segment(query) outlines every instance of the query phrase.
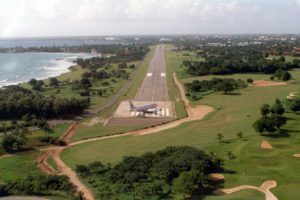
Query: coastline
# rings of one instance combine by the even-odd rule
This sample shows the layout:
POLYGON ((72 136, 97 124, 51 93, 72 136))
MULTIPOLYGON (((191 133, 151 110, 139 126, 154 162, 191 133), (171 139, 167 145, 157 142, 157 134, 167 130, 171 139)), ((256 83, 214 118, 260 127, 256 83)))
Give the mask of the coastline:
MULTIPOLYGON (((40 71, 40 76, 34 76, 34 74, 30 75, 26 74, 27 77, 22 80, 18 80, 18 78, 23 75, 21 73, 17 74, 13 77, 10 77, 4 80, 0 80, 0 88, 4 88, 8 86, 17 85, 22 85, 20 86, 27 84, 28 81, 33 78, 37 80, 41 80, 46 81, 50 78, 55 78, 60 79, 68 74, 73 72, 73 69, 76 69, 77 64, 76 64, 75 60, 80 57, 86 58, 84 57, 100 56, 98 55, 92 55, 88 53, 84 53, 76 54, 71 53, 61 54, 61 55, 65 56, 62 58, 58 55, 61 53, 52 53, 44 52, 45 55, 58 54, 57 58, 52 58, 51 60, 47 60, 43 61, 48 64, 45 66, 37 66, 35 70, 42 70, 42 74, 40 71), (52 66, 47 66, 47 65, 51 65, 52 66)), ((40 54, 40 52, 36 53, 34 54, 40 54)), ((32 65, 37 65, 36 63, 32 65)), ((60 80, 63 81, 65 80, 60 80)))

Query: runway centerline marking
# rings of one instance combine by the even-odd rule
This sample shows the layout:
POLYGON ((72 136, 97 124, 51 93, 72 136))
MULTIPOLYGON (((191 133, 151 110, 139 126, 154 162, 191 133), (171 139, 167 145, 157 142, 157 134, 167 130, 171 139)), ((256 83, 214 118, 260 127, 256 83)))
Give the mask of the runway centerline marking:
POLYGON ((154 84, 152 98, 151 98, 153 102, 154 98, 154 96, 156 88, 157 79, 158 73, 159 61, 159 59, 157 63, 156 61, 156 65, 155 72, 156 72, 155 75, 154 84))

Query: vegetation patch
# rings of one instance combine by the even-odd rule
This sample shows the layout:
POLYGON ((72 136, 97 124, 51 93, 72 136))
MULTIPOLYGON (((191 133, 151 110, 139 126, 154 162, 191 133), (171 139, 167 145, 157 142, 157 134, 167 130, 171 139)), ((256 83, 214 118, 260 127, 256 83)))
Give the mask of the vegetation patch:
POLYGON ((96 198, 107 199, 121 198, 124 199, 160 199, 170 197, 175 193, 182 194, 184 197, 198 195, 204 195, 211 192, 220 186, 220 182, 210 181, 209 176, 210 173, 222 171, 222 160, 195 148, 189 147, 168 147, 154 153, 146 153, 139 157, 129 156, 131 157, 124 157, 122 161, 114 166, 108 165, 104 165, 99 162, 94 162, 88 165, 77 165, 76 172, 83 178, 97 191, 96 198))
POLYGON ((248 84, 244 81, 240 79, 237 80, 225 78, 226 79, 214 78, 210 79, 212 80, 202 80, 204 81, 195 80, 189 83, 185 83, 186 90, 189 91, 185 94, 188 96, 192 96, 190 97, 194 100, 202 98, 199 95, 211 94, 213 92, 219 91, 223 91, 225 95, 226 94, 230 94, 233 91, 239 89, 248 87, 248 84))

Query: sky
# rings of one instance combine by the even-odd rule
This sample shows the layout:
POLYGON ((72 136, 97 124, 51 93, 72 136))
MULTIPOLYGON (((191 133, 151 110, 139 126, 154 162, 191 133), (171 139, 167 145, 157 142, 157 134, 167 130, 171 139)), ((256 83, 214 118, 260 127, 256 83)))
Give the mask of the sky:
POLYGON ((54 36, 111 35, 130 35, 167 34, 229 34, 258 33, 300 33, 300 0, 0 0, 0 37, 21 37, 54 36))

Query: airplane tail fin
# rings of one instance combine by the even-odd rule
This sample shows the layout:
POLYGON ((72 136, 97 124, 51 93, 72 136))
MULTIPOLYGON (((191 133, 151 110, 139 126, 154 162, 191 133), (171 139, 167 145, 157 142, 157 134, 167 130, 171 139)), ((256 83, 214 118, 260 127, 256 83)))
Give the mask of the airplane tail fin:
POLYGON ((131 100, 129 100, 130 108, 130 110, 134 110, 135 108, 135 107, 131 100))

